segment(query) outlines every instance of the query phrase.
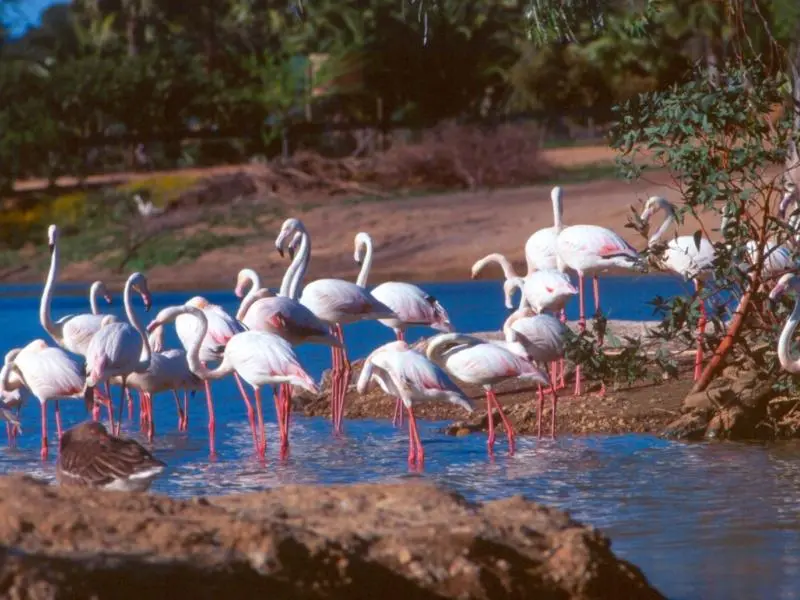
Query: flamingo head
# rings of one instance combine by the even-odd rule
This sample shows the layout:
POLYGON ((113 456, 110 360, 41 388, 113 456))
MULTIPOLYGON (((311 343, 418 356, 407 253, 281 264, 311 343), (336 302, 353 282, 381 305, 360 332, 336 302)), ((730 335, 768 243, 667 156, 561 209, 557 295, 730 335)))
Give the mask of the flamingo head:
POLYGON ((95 289, 97 295, 101 295, 107 304, 112 304, 112 297, 108 291, 106 286, 103 281, 98 280, 94 282, 92 287, 95 289))
POLYGON ((189 299, 185 304, 185 306, 192 307, 201 310, 203 310, 209 306, 209 301, 205 298, 201 296, 196 296, 189 299))
POLYGON ((786 291, 800 292, 800 276, 792 273, 785 273, 778 281, 769 293, 769 300, 774 301, 781 297, 786 291))
POLYGON ((234 292, 237 298, 244 298, 245 292, 249 285, 255 285, 256 278, 252 277, 255 275, 254 270, 246 268, 239 271, 234 292))
POLYGON ((149 311, 152 305, 152 298, 149 289, 146 277, 141 272, 136 272, 131 275, 128 280, 130 285, 133 290, 140 294, 144 304, 145 311, 149 311))
POLYGON ((289 244, 287 248, 287 254, 289 255, 290 259, 294 259, 295 254, 302 240, 304 233, 303 231, 297 231, 289 244))
POLYGON ((673 214, 674 209, 670 203, 663 197, 659 196, 651 196, 646 202, 640 217, 641 222, 647 223, 654 213, 660 210, 665 210, 673 214))
POLYGON ((59 236, 59 230, 55 224, 51 224, 48 228, 48 242, 49 250, 51 253, 54 251, 57 240, 59 236))
POLYGON ((299 219, 293 218, 287 218, 284 222, 281 227, 280 231, 275 241, 275 248, 282 257, 283 255, 287 240, 294 234, 298 233, 305 233, 306 230, 303 224, 299 219))
POLYGON ((372 243, 371 236, 365 232, 360 232, 356 234, 354 241, 354 261, 360 265, 363 258, 363 254, 367 249, 372 247, 372 243))

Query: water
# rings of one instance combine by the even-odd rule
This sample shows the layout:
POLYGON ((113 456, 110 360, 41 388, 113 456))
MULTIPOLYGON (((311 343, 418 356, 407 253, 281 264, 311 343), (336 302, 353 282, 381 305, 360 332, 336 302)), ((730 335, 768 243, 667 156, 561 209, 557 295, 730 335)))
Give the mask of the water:
MULTIPOLYGON (((278 437, 272 402, 266 402, 268 452, 266 465, 254 458, 243 404, 231 379, 213 384, 217 422, 217 460, 209 463, 204 398, 199 393, 191 404, 189 434, 177 432, 174 403, 167 393, 154 400, 156 424, 155 453, 169 464, 167 475, 156 482, 152 490, 176 496, 252 491, 290 483, 336 483, 394 481, 422 477, 455 489, 474 501, 519 494, 570 511, 575 518, 598 527, 611 537, 615 552, 642 568, 653 584, 673 600, 755 599, 800 600, 800 443, 764 445, 721 443, 684 444, 645 435, 561 437, 554 441, 520 438, 516 455, 509 458, 500 451, 492 461, 487 457, 484 436, 448 437, 437 432, 443 423, 419 422, 426 453, 425 475, 410 474, 406 464, 407 436, 386 421, 346 420, 346 437, 333 439, 326 419, 292 416, 292 453, 286 462, 278 461, 274 444, 278 437)), ((459 331, 497 330, 506 315, 499 281, 423 285, 445 305, 459 331)), ((602 304, 610 319, 652 319, 652 308, 645 303, 657 294, 666 297, 689 290, 685 283, 670 277, 604 278, 601 282, 602 304)), ((0 288, 0 329, 4 334, 3 352, 38 337, 47 338, 37 322, 37 288, 0 288)), ((0 472, 23 471, 52 479, 54 461, 39 462, 39 409, 34 402, 23 409, 24 432, 15 451, 0 445, 0 472)), ((392 339, 391 331, 377 323, 362 323, 344 328, 351 359, 365 356, 374 346, 392 339)), ((302 346, 297 354, 315 378, 330 365, 328 349, 302 346)), ((84 296, 61 296, 54 301, 55 317, 88 309, 84 296)), ((66 427, 87 417, 82 402, 62 402, 66 427)), ((153 308, 150 317, 163 307, 184 302, 192 293, 155 294, 153 308)), ((233 312, 237 303, 231 292, 210 292, 203 295, 233 312)), ((422 327, 409 330, 411 340, 431 333, 422 327)), ((167 346, 178 344, 172 326, 167 335, 167 346)), ((577 301, 568 307, 568 317, 577 317, 577 301)), ((121 299, 117 295, 112 311, 121 314, 121 299)))

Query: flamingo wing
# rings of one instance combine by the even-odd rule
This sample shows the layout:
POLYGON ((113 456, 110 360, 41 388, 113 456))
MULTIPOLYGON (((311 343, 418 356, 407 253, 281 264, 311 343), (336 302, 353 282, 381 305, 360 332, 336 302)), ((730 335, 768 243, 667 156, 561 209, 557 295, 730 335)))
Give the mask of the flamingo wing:
POLYGON ((105 374, 126 374, 139 362, 143 347, 140 335, 133 327, 126 323, 117 322, 109 324, 102 328, 93 336, 86 353, 86 363, 87 373, 93 372, 96 377, 101 377, 105 374))
POLYGON ((382 317, 391 318, 395 316, 391 309, 379 301, 363 288, 351 282, 337 279, 320 279, 312 282, 304 288, 299 301, 310 309, 318 318, 329 323, 341 323, 357 321, 362 319, 382 317))
POLYGON ((711 267, 715 258, 714 246, 705 238, 701 238, 699 249, 695 242, 694 236, 680 236, 669 241, 664 254, 664 261, 668 268, 686 278, 692 278, 701 271, 711 267))
POLYGON ((35 353, 21 354, 15 359, 15 363, 21 372, 26 386, 41 400, 73 396, 81 394, 84 386, 84 378, 79 364, 60 348, 49 347, 35 353))
POLYGON ((208 305, 204 310, 208 323, 206 337, 212 341, 217 345, 225 346, 232 337, 237 334, 245 331, 245 327, 219 305, 208 305))
POLYGON ((401 322, 408 324, 429 325, 436 324, 449 325, 449 318, 446 311, 436 299, 417 286, 406 282, 386 282, 375 287, 372 291, 372 296, 392 310, 401 322))
POLYGON ((529 273, 535 270, 551 270, 557 268, 557 246, 558 230, 553 226, 537 230, 531 235, 526 242, 525 247, 525 254, 529 269, 529 273))
POLYGON ((62 332, 65 344, 70 351, 83 355, 85 355, 92 338, 100 329, 102 321, 108 315, 96 315, 88 313, 71 316, 63 319, 62 332))
POLYGON ((225 350, 226 359, 230 361, 238 373, 249 383, 254 386, 274 384, 277 377, 295 377, 314 383, 312 379, 301 366, 290 344, 279 336, 271 333, 258 331, 246 331, 232 338, 225 350))
POLYGON ((511 378, 545 379, 540 372, 529 362, 498 345, 486 343, 474 346, 468 346, 452 354, 447 358, 446 367, 456 378, 469 383, 485 385, 495 383, 511 378))

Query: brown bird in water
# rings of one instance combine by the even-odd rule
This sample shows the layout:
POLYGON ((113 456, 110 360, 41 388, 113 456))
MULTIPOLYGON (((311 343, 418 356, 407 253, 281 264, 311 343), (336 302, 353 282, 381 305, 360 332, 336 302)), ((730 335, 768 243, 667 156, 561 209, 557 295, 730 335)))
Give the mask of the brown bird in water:
POLYGON ((102 423, 89 421, 82 423, 64 432, 60 444, 60 449, 56 469, 57 482, 62 485, 67 485, 124 491, 147 491, 154 479, 162 473, 167 465, 156 458, 135 440, 110 435, 102 423))

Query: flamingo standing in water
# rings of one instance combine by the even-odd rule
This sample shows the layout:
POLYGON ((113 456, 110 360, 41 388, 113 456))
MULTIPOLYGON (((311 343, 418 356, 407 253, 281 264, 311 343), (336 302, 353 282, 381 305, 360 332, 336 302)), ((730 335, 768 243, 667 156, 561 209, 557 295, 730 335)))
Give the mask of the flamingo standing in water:
POLYGON ((497 409, 506 431, 510 453, 514 452, 514 431, 497 400, 494 389, 496 384, 509 379, 515 379, 551 385, 547 375, 536 367, 525 357, 527 353, 519 342, 506 343, 485 341, 470 335, 455 333, 443 333, 435 336, 429 340, 426 351, 428 358, 445 369, 453 377, 463 382, 483 386, 486 394, 489 433, 487 444, 492 454, 495 440, 493 407, 497 409))
POLYGON ((412 407, 417 402, 437 400, 449 402, 462 407, 469 412, 473 412, 473 406, 469 399, 437 364, 432 362, 423 354, 409 347, 405 341, 397 340, 383 345, 375 350, 365 359, 357 384, 357 392, 363 396, 367 391, 372 380, 376 381, 386 394, 399 398, 407 410, 409 418, 409 450, 408 461, 410 465, 415 464, 421 467, 424 462, 424 453, 412 407))
MULTIPOLYGON (((555 436, 556 413, 557 403, 557 387, 547 367, 547 363, 553 363, 553 371, 555 371, 555 361, 563 359, 565 348, 564 336, 566 332, 566 326, 555 317, 549 314, 536 314, 528 307, 521 305, 519 309, 507 318, 503 326, 504 336, 507 342, 518 342, 524 347, 528 357, 535 362, 543 365, 546 373, 552 384, 550 388, 552 394, 551 417, 551 437, 555 436)), ((542 384, 538 382, 537 435, 541 439, 542 420, 544 397, 542 384)))
MULTIPOLYGON (((60 441, 62 434, 62 429, 59 398, 83 398, 85 380, 80 365, 61 348, 51 347, 42 339, 36 339, 24 347, 12 350, 6 356, 6 361, 0 373, 0 388, 5 392, 26 387, 41 403, 41 457, 44 461, 48 455, 47 422, 47 401, 55 401, 57 434, 60 441)), ((87 409, 93 404, 93 397, 89 396, 91 403, 87 402, 87 409)))
MULTIPOLYGON (((406 282, 389 281, 378 285, 370 292, 373 296, 392 310, 398 317, 390 319, 378 319, 381 324, 392 329, 398 341, 405 341, 405 330, 412 325, 428 326, 435 330, 443 332, 452 332, 453 328, 447 312, 437 299, 417 286, 406 282)), ((362 266, 356 284, 366 288, 373 258, 373 243, 370 235, 360 231, 355 237, 354 261, 362 266)), ((398 395, 393 422, 402 424, 402 400, 398 395)))
MULTIPOLYGON (((206 317, 206 326, 200 350, 200 358, 205 368, 209 362, 216 362, 222 359, 227 342, 234 336, 246 330, 245 326, 225 311, 221 306, 209 303, 207 299, 201 296, 194 296, 184 304, 202 311, 206 317)), ((196 337, 199 323, 189 315, 181 314, 175 320, 175 329, 181 344, 188 355, 190 345, 196 337)), ((212 456, 216 456, 215 445, 215 417, 210 382, 204 380, 204 384, 208 413, 209 449, 212 456)), ((255 443, 257 444, 255 417, 254 411, 238 373, 234 372, 234 377, 245 404, 251 431, 255 443)), ((150 332, 155 334, 158 327, 149 328, 150 332)))
MULTIPOLYGON (((669 240, 661 259, 664 268, 693 281, 700 306, 700 317, 697 330, 697 347, 695 360, 694 379, 698 379, 701 373, 703 360, 703 339, 706 322, 706 314, 705 301, 700 297, 704 281, 712 274, 710 269, 715 259, 715 248, 706 237, 699 238, 699 243, 694 236, 684 235, 669 240)), ((647 201, 640 217, 641 222, 647 224, 655 213, 661 209, 666 215, 665 219, 648 241, 648 247, 652 248, 657 245, 661 238, 676 220, 676 211, 674 206, 664 198, 659 196, 652 196, 647 201)))
MULTIPOLYGON (((327 324, 322 321, 308 308, 289 295, 302 256, 296 255, 285 275, 278 296, 273 296, 268 290, 260 287, 260 281, 256 273, 250 269, 244 269, 239 272, 235 293, 239 297, 244 296, 236 317, 250 330, 270 332, 280 336, 294 346, 305 343, 313 343, 341 347, 339 340, 332 335, 327 324), (244 291, 249 285, 251 289, 245 296, 244 291)), ((282 430, 282 444, 288 445, 289 422, 291 410, 291 386, 284 384, 279 387, 279 395, 276 407, 279 411, 277 416, 282 430)))
MULTIPOLYGON (((303 288, 299 301, 307 307, 321 320, 326 323, 333 329, 332 334, 343 344, 340 348, 332 347, 331 400, 332 418, 335 432, 341 432, 345 396, 351 373, 350 363, 347 358, 342 325, 364 320, 387 319, 396 318, 394 312, 363 288, 355 283, 339 279, 328 278, 312 281, 303 288)), ((295 291, 301 286, 310 257, 311 247, 310 236, 301 221, 291 217, 284 222, 275 243, 277 249, 282 254, 283 248, 290 236, 302 232, 302 239, 298 253, 299 267, 292 286, 295 291)))
MULTIPOLYGON (((580 314, 578 323, 581 333, 586 330, 586 320, 584 302, 584 281, 586 276, 593 277, 593 284, 596 314, 600 314, 599 275, 611 268, 635 269, 639 270, 643 269, 640 255, 630 244, 612 230, 594 225, 573 225, 562 229, 557 238, 557 253, 558 267, 562 272, 569 268, 577 273, 579 280, 579 292, 580 314)), ((580 365, 576 365, 575 375, 575 395, 582 394, 580 365)), ((601 347, 603 342, 601 334, 598 341, 601 347)), ((605 389, 603 385, 600 393, 603 394, 605 389)))
MULTIPOLYGON (((315 394, 319 391, 313 379, 301 366, 290 344, 281 337, 271 333, 260 331, 244 331, 236 334, 227 340, 221 362, 216 369, 210 370, 201 359, 201 353, 208 325, 207 312, 188 304, 162 309, 148 327, 150 331, 182 316, 195 319, 196 323, 192 330, 195 334, 189 343, 187 354, 189 366, 193 373, 205 381, 220 379, 235 372, 254 389, 259 425, 258 453, 264 457, 266 449, 266 441, 261 396, 261 386, 287 384, 298 386, 315 394)), ((277 403, 277 391, 275 397, 277 403)))
MULTIPOLYGON (((48 227, 48 243, 51 256, 50 265, 39 307, 40 324, 58 346, 85 358, 92 337, 98 332, 104 319, 108 322, 118 322, 117 316, 100 314, 97 304, 97 296, 102 293, 109 304, 112 300, 101 281, 94 282, 90 289, 90 302, 91 312, 65 316, 54 322, 51 316, 51 307, 55 284, 60 262, 59 241, 59 230, 55 224, 48 227)), ((110 391, 107 385, 105 397, 98 391, 98 399, 112 410, 110 402, 110 391)), ((99 415, 97 407, 93 407, 93 416, 96 420, 99 415)))
POLYGON ((131 304, 133 290, 137 291, 144 300, 145 310, 149 311, 151 304, 151 298, 146 278, 142 273, 136 272, 128 278, 123 293, 124 303, 128 324, 105 318, 101 328, 92 338, 86 353, 86 373, 85 390, 87 398, 91 398, 95 387, 102 382, 106 382, 116 376, 121 376, 121 391, 117 423, 115 428, 113 418, 110 419, 112 429, 117 436, 121 425, 123 403, 126 396, 126 379, 133 372, 143 373, 149 368, 151 357, 151 348, 143 326, 134 312, 131 304))

